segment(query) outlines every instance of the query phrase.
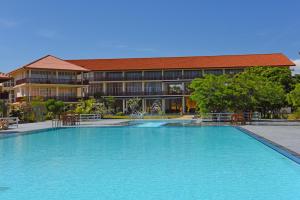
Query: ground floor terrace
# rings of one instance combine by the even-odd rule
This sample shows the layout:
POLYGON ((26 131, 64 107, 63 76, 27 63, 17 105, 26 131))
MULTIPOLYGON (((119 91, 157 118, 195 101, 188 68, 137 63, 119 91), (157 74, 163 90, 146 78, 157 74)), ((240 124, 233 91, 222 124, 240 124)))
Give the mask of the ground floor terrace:
POLYGON ((122 112, 126 114, 132 113, 132 109, 130 111, 129 100, 133 98, 137 98, 140 99, 140 105, 137 112, 141 112, 151 114, 164 114, 162 113, 171 114, 178 114, 195 113, 196 107, 196 103, 191 100, 189 96, 181 96, 173 97, 175 96, 163 97, 137 97, 134 96, 130 97, 115 97, 114 110, 115 113, 122 112))

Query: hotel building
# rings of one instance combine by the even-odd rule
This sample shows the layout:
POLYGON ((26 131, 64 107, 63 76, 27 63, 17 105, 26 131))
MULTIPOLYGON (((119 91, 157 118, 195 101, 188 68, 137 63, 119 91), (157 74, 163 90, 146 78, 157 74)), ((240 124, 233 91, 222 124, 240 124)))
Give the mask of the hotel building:
POLYGON ((49 55, 32 62, 9 73, 11 80, 4 83, 4 90, 9 91, 9 98, 11 102, 19 102, 25 99, 30 101, 35 97, 41 97, 46 100, 50 98, 53 98, 67 102, 75 102, 82 98, 97 96, 107 97, 111 96, 116 98, 116 112, 125 112, 127 109, 127 100, 136 97, 142 98, 141 105, 144 112, 151 112, 154 104, 159 104, 164 112, 169 113, 189 113, 195 111, 195 104, 189 99, 190 91, 188 87, 190 82, 195 78, 200 78, 208 74, 213 74, 217 75, 226 74, 235 74, 242 71, 246 68, 258 66, 290 67, 295 65, 286 56, 280 53, 272 54, 259 54, 237 55, 211 56, 171 57, 145 58, 98 59, 63 60, 59 58, 49 55))

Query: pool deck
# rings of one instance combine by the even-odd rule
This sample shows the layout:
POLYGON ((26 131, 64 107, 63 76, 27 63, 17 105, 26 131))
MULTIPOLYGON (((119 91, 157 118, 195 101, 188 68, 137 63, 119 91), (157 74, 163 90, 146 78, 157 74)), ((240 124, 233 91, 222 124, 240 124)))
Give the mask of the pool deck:
POLYGON ((275 125, 277 126, 268 125, 270 126, 256 125, 247 125, 241 127, 253 133, 270 141, 285 148, 290 151, 299 156, 300 156, 300 126, 281 126, 275 125))
MULTIPOLYGON (((52 121, 44 121, 46 122, 27 123, 23 124, 19 124, 18 127, 14 126, 14 125, 9 128, 11 129, 5 130, 1 130, 0 133, 8 134, 9 133, 20 133, 24 132, 33 131, 44 129, 53 128, 52 123, 52 121)), ((88 127, 107 126, 119 126, 121 122, 122 123, 129 121, 130 120, 118 119, 101 119, 103 120, 86 122, 81 122, 79 126, 82 127, 88 127)))

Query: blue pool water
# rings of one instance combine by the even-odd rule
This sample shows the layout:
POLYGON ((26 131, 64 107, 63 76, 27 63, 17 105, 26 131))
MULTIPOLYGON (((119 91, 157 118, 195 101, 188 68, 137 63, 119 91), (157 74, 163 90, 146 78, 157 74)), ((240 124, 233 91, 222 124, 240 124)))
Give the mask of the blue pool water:
POLYGON ((185 200, 275 200, 300 200, 300 166, 294 162, 236 129, 231 127, 162 127, 158 128, 120 127, 114 128, 71 128, 0 139, 0 200, 7 200, 68 200, 86 199, 115 200, 172 200, 176 199, 185 200))

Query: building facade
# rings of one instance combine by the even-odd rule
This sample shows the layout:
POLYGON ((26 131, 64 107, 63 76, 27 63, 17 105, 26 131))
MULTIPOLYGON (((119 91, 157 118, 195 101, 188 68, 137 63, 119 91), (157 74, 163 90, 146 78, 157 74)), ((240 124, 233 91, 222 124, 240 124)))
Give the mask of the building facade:
POLYGON ((9 73, 12 79, 4 84, 5 90, 9 91, 9 97, 12 102, 18 102, 26 99, 29 101, 35 97, 41 97, 44 99, 54 98, 68 102, 76 102, 78 99, 92 97, 114 97, 116 101, 115 106, 115 112, 124 112, 128 111, 127 101, 132 98, 137 97, 141 99, 141 107, 144 112, 152 113, 156 111, 155 109, 158 105, 164 113, 193 113, 195 110, 195 103, 190 100, 190 91, 188 86, 193 79, 202 77, 208 74, 213 74, 217 75, 226 74, 235 74, 240 72, 249 67, 261 66, 288 67, 295 65, 287 57, 279 53, 275 54, 257 54, 243 55, 209 56, 142 58, 104 59, 63 60, 53 56, 46 56, 29 64, 15 70, 9 73))

